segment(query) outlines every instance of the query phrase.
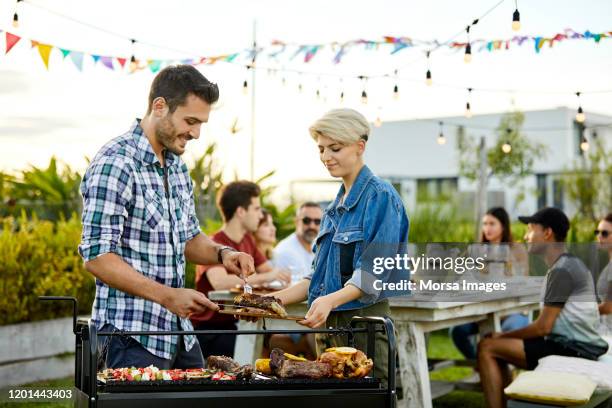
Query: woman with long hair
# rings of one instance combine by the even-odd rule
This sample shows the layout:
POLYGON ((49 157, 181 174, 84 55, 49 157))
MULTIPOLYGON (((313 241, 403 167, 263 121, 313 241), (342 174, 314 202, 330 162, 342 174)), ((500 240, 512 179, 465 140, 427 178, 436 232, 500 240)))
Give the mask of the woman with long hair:
MULTIPOLYGON (((495 256, 487 256, 487 274, 492 275, 497 271, 496 276, 526 275, 527 265, 527 253, 523 246, 514 243, 512 236, 510 218, 506 210, 502 207, 494 207, 489 209, 483 217, 482 224, 481 243, 487 244, 485 249, 495 256)), ((450 328, 450 332, 453 342, 459 351, 468 359, 476 359, 476 341, 475 337, 479 331, 477 323, 467 323, 450 328)), ((528 317, 520 312, 506 316, 502 321, 501 327, 503 332, 522 328, 529 323, 528 317)))
POLYGON ((273 221, 272 215, 267 209, 261 208, 262 216, 259 222, 258 228, 253 235, 255 239, 256 245, 260 252, 269 260, 271 260, 274 247, 277 241, 276 234, 276 228, 273 221))

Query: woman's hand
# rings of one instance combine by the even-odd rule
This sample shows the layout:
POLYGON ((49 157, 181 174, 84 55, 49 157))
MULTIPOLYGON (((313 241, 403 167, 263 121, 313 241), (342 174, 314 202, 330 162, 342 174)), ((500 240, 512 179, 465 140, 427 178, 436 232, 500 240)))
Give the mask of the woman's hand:
POLYGON ((318 328, 324 326, 329 315, 333 308, 334 308, 333 301, 329 296, 324 296, 316 299, 312 304, 310 308, 305 317, 305 320, 299 321, 298 323, 306 326, 312 328, 318 328))

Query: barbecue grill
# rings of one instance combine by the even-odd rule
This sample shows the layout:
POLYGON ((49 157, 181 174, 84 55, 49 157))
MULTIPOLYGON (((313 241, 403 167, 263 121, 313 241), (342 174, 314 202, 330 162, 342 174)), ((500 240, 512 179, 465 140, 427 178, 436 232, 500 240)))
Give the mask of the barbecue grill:
POLYGON ((396 367, 395 362, 396 346, 393 322, 387 317, 354 317, 349 327, 344 328, 312 330, 307 329, 289 330, 223 330, 167 331, 99 332, 91 320, 76 320, 76 299, 67 297, 43 297, 42 300, 68 300, 73 302, 73 331, 76 337, 75 368, 76 406, 94 408, 166 408, 170 406, 209 408, 223 407, 268 408, 283 408, 396 407, 396 367), (324 333, 348 336, 348 344, 354 347, 354 334, 365 333, 367 338, 367 356, 374 359, 374 337, 377 332, 386 333, 389 342, 388 355, 388 384, 384 386, 378 378, 371 377, 347 379, 326 378, 322 379, 304 379, 258 378, 217 381, 209 379, 199 379, 175 381, 138 381, 104 382, 97 380, 98 362, 98 346, 105 336, 124 335, 226 334, 243 335, 306 333, 324 333))

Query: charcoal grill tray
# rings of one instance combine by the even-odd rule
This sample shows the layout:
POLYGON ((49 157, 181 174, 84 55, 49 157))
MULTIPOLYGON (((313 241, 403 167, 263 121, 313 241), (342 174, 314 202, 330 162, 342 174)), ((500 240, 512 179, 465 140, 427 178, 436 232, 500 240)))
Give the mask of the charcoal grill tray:
POLYGON ((98 382, 98 392, 115 393, 164 392, 213 391, 252 390, 303 389, 375 389, 380 388, 380 379, 369 377, 356 379, 338 379, 334 378, 316 379, 280 379, 263 380, 259 379, 243 380, 220 380, 202 379, 171 381, 111 381, 106 383, 98 382))

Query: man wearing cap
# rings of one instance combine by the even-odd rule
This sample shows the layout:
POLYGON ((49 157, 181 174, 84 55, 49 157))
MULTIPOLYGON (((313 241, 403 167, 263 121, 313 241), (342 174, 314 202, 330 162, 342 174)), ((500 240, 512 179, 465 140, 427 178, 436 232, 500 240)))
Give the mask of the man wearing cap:
POLYGON ((541 256, 548 267, 542 292, 540 314, 536 320, 524 328, 503 333, 493 333, 478 344, 478 366, 487 407, 504 407, 503 389, 511 380, 508 363, 521 368, 534 369, 537 365, 539 359, 549 355, 560 355, 595 360, 607 351, 608 344, 597 332, 598 312, 591 273, 581 260, 567 252, 565 241, 570 224, 568 218, 561 210, 551 207, 540 210, 531 216, 519 217, 520 221, 526 224, 528 229, 525 238, 530 254, 541 256))

